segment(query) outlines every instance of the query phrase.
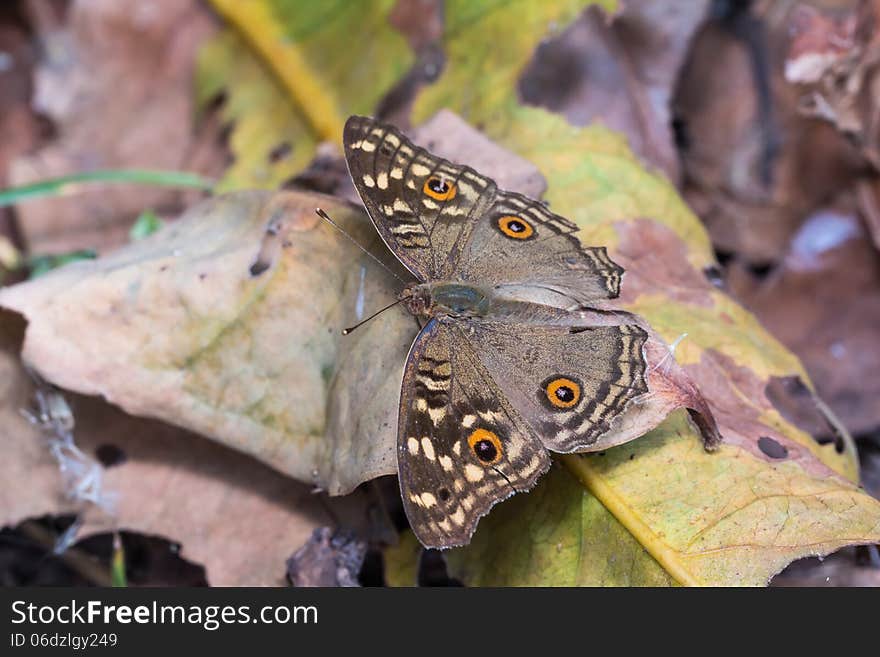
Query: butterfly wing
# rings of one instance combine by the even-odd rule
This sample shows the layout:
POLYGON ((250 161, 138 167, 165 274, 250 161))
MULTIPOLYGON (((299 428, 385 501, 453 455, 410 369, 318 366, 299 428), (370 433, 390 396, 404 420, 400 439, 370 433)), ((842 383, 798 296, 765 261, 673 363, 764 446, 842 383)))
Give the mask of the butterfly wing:
POLYGON ((459 327, 433 319, 416 338, 407 361, 403 380, 398 427, 398 463, 401 492, 405 509, 414 533, 425 546, 442 548, 467 544, 480 518, 496 503, 517 492, 528 490, 549 466, 549 456, 538 439, 500 391, 479 360, 459 327))
POLYGON ((498 386, 550 451, 565 453, 587 449, 609 430, 612 422, 634 399, 649 391, 645 380, 646 361, 643 351, 648 332, 636 325, 598 326, 566 326, 472 320, 469 324, 468 335, 474 348, 490 372, 497 373, 498 386))
POLYGON ((487 212, 477 217, 468 242, 462 252, 454 277, 462 281, 499 288, 518 286, 543 290, 558 296, 559 305, 569 305, 572 301, 583 306, 594 300, 618 297, 623 269, 610 259, 604 247, 584 247, 575 234, 579 228, 573 222, 549 211, 543 204, 522 195, 510 192, 499 192, 487 212))
POLYGON ((346 123, 343 136, 345 154, 352 180, 377 230, 397 258, 421 281, 448 278, 474 224, 474 218, 483 215, 492 203, 497 188, 494 182, 469 168, 432 155, 405 138, 399 130, 366 117, 352 116, 346 123))

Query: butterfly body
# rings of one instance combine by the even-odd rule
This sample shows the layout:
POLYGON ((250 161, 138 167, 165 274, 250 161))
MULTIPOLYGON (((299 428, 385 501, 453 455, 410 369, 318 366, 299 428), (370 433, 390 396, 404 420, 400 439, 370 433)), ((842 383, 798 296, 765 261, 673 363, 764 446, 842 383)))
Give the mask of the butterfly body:
POLYGON ((344 141, 350 174, 381 237, 415 279, 398 297, 420 324, 404 368, 398 419, 398 469, 403 503, 414 532, 425 546, 444 548, 467 543, 481 517, 498 501, 532 487, 550 464, 549 453, 589 450, 633 399, 647 392, 644 346, 648 333, 625 317, 616 324, 593 325, 577 310, 617 296, 623 271, 601 247, 584 247, 576 236, 577 226, 531 198, 498 189, 495 182, 471 169, 434 156, 410 142, 397 129, 365 117, 351 117, 345 126, 344 141))

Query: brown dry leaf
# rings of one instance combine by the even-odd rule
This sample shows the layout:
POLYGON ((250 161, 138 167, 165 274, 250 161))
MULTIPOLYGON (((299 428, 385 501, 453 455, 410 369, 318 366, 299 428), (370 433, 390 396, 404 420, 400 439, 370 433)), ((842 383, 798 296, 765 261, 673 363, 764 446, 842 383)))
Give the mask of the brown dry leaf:
POLYGON ((541 44, 520 79, 519 89, 523 102, 561 113, 574 125, 582 126, 597 121, 627 136, 631 148, 649 165, 663 170, 669 179, 675 181, 679 179, 679 163, 671 129, 670 100, 691 36, 703 20, 708 4, 705 0, 672 0, 660 3, 626 2, 614 16, 608 16, 600 7, 590 7, 561 34, 541 44))
MULTIPOLYGON (((800 357, 816 384, 817 391, 853 433, 863 434, 880 427, 880 410, 876 402, 880 395, 880 354, 877 331, 880 326, 880 260, 851 206, 827 208, 811 215, 795 235, 780 265, 762 279, 756 278, 743 268, 734 265, 729 272, 728 281, 731 292, 759 317, 765 326, 800 357)), ((829 427, 811 419, 815 416, 807 409, 795 412, 799 425, 808 427, 813 435, 828 436, 829 427)))
POLYGON ((830 122, 857 144, 865 157, 876 169, 880 171, 880 21, 880 0, 861 0, 856 7, 844 12, 823 12, 808 5, 799 5, 792 16, 794 36, 786 63, 786 78, 789 82, 802 85, 800 110, 809 116, 814 116, 830 122))
MULTIPOLYGON (((213 31, 213 23, 205 7, 196 0, 145 0, 133 6, 113 0, 78 0, 68 7, 67 27, 42 33, 44 58, 35 74, 34 108, 54 121, 60 136, 36 153, 12 162, 9 183, 19 185, 87 170, 125 168, 145 168, 192 171, 212 175, 226 162, 193 132, 192 72, 195 54, 201 41, 213 31)), ((33 252, 60 252, 83 248, 102 248, 127 242, 129 226, 143 209, 180 207, 181 193, 153 188, 118 186, 84 191, 73 199, 57 198, 34 200, 18 208, 23 237, 33 252)))
POLYGON ((791 2, 760 2, 761 14, 732 23, 709 20, 694 38, 674 100, 675 114, 681 128, 682 162, 684 177, 683 195, 707 226, 717 251, 737 254, 749 262, 762 264, 780 259, 790 239, 806 215, 855 179, 862 164, 861 155, 828 124, 803 116, 797 109, 799 92, 783 78, 784 61, 788 50, 791 2), (755 68, 767 70, 769 91, 769 116, 763 116, 755 68), (766 56, 756 61, 748 42, 764 45, 766 56))
POLYGON ((92 458, 98 448, 113 445, 125 456, 123 462, 105 469, 96 463, 88 474, 99 477, 101 497, 113 501, 111 514, 69 499, 57 462, 51 457, 45 435, 25 419, 20 410, 32 407, 33 386, 17 358, 24 323, 9 313, 0 313, 0 400, 0 425, 3 433, 4 459, 0 460, 0 507, 3 511, 0 526, 15 524, 28 517, 50 514, 84 512, 85 522, 78 535, 82 537, 111 530, 121 529, 162 536, 181 544, 183 558, 204 564, 210 585, 283 585, 286 559, 320 525, 339 522, 349 527, 361 528, 364 502, 360 496, 330 500, 243 455, 185 431, 151 420, 131 417, 95 398, 67 395, 76 422, 75 439, 80 450, 92 458))
MULTIPOLYGON (((79 262, 34 281, 0 291, 0 303, 25 315, 30 322, 23 354, 26 361, 52 382, 72 390, 101 395, 131 413, 156 417, 197 431, 252 454, 281 471, 339 494, 382 474, 396 474, 396 429, 401 370, 417 327, 415 320, 397 306, 346 337, 340 330, 388 303, 401 285, 383 275, 369 259, 313 213, 321 205, 335 221, 374 253, 383 253, 378 236, 361 210, 328 197, 304 193, 270 194, 255 192, 229 195, 197 206, 170 228, 97 261, 79 262)), ((631 406, 590 450, 600 450, 641 437, 677 407, 692 408, 708 444, 720 440, 706 403, 655 334, 647 346, 649 393, 631 406)), ((527 163, 492 145, 453 115, 443 112, 418 137, 429 146, 441 141, 451 156, 482 142, 480 166, 506 186, 533 191, 541 181, 527 163)), ((631 322, 631 316, 584 313, 594 324, 631 322)))

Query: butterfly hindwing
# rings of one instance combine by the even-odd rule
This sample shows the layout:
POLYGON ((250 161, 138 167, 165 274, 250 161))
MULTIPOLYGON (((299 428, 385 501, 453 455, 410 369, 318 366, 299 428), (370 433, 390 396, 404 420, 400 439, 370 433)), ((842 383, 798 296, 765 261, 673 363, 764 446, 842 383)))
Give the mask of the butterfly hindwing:
POLYGON ((475 320, 469 323, 469 338, 489 371, 499 373, 498 382, 504 395, 510 400, 540 438, 545 447, 551 451, 565 453, 587 449, 609 430, 612 422, 632 400, 649 391, 645 380, 646 362, 643 352, 648 333, 636 324, 605 326, 563 326, 475 320))
POLYGON ((403 503, 413 531, 423 544, 430 547, 448 547, 467 543, 481 517, 496 503, 517 492, 528 490, 549 466, 549 456, 539 440, 501 392, 456 326, 433 319, 416 338, 407 361, 403 380, 398 428, 398 467, 403 503))
POLYGON ((380 234, 398 259, 421 281, 447 277, 453 269, 463 246, 475 224, 473 218, 484 214, 493 201, 497 187, 493 181, 464 166, 453 164, 416 146, 395 128, 365 117, 352 116, 346 123, 343 138, 346 158, 353 182, 380 234))

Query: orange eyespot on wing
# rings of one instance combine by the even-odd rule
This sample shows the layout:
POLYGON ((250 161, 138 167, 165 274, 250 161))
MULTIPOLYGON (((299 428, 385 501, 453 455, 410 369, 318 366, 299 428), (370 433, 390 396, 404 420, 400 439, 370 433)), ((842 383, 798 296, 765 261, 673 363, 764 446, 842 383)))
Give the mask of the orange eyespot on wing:
POLYGON ((578 382, 566 377, 555 377, 546 382, 544 386, 546 397, 552 406, 559 409, 568 409, 577 405, 581 397, 581 386, 578 382))
POLYGON ((529 238, 534 234, 534 230, 531 224, 521 217, 513 215, 505 215, 498 219, 498 227, 504 235, 511 238, 523 240, 529 238))
POLYGON ((431 176, 425 182, 423 188, 423 192, 432 199, 439 201, 445 201, 453 199, 456 195, 457 191, 456 185, 449 181, 443 179, 437 176, 431 176))
POLYGON ((500 440, 494 432, 484 429, 476 429, 468 436, 468 443, 472 451, 479 461, 485 465, 493 465, 502 459, 503 452, 503 448, 500 440))

